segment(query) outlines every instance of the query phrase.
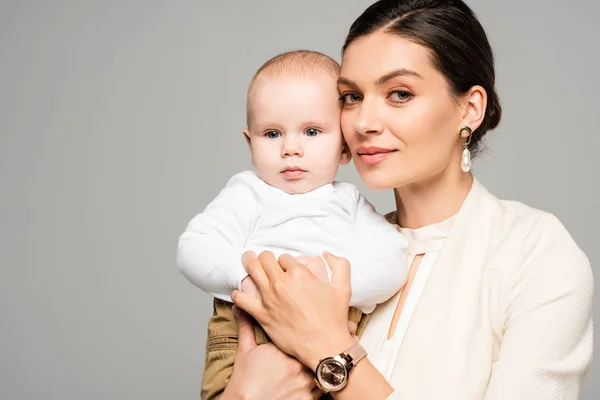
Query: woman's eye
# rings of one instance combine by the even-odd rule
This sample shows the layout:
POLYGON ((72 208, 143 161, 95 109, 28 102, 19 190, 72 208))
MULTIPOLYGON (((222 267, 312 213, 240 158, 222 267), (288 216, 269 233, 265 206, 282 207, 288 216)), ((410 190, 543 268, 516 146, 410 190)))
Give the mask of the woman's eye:
POLYGON ((348 93, 342 95, 339 100, 341 101, 343 105, 351 105, 356 103, 360 100, 360 96, 355 93, 348 93))
POLYGON ((307 136, 312 137, 317 136, 319 132, 317 129, 313 128, 310 128, 305 131, 305 132, 307 136))
POLYGON ((279 137, 280 135, 280 133, 276 131, 270 131, 265 134, 268 138, 273 139, 275 139, 279 137))
POLYGON ((413 96, 410 92, 406 91, 395 91, 391 93, 389 97, 392 102, 395 102, 400 103, 405 102, 411 99, 413 96))

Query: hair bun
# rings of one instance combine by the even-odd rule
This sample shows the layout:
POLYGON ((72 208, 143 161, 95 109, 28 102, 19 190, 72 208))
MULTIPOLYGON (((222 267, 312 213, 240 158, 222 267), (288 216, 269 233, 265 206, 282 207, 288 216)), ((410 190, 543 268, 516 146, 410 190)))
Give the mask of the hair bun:
POLYGON ((497 127, 501 119, 502 112, 502 108, 499 101, 498 96, 493 88, 493 92, 491 95, 491 106, 487 108, 485 117, 486 121, 486 130, 492 130, 497 127))

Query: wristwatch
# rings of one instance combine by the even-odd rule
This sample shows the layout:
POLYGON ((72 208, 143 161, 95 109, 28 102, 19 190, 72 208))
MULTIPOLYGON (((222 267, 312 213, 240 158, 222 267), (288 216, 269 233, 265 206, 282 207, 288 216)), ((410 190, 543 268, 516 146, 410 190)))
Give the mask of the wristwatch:
POLYGON ((367 354, 366 350, 359 344, 355 344, 345 351, 340 354, 333 357, 328 357, 321 360, 316 368, 315 379, 317 386, 325 393, 338 391, 344 388, 348 381, 348 377, 351 371, 367 354))

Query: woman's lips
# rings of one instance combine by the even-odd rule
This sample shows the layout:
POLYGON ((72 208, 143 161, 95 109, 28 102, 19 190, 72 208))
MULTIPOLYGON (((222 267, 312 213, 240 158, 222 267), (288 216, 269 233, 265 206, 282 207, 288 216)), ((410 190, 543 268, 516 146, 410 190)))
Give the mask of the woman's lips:
POLYGON ((372 146, 368 147, 360 147, 357 152, 362 163, 368 166, 374 166, 380 163, 391 156, 396 150, 392 149, 383 148, 372 146))
POLYGON ((365 154, 359 155, 361 162, 366 165, 370 166, 374 166, 378 164, 388 158, 393 152, 387 152, 387 153, 365 154))

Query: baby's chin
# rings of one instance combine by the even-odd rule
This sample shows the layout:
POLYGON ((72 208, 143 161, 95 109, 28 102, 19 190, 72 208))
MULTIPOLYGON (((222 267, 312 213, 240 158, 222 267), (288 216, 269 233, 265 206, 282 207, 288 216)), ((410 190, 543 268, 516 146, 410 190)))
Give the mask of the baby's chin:
POLYGON ((277 188, 289 194, 297 195, 307 193, 332 182, 321 182, 312 180, 308 177, 297 179, 286 179, 283 177, 278 177, 278 179, 262 179, 268 184, 277 188))
POLYGON ((302 194, 310 192, 324 185, 318 183, 307 181, 303 182, 301 179, 296 181, 287 181, 281 184, 280 190, 281 189, 290 194, 302 194))

